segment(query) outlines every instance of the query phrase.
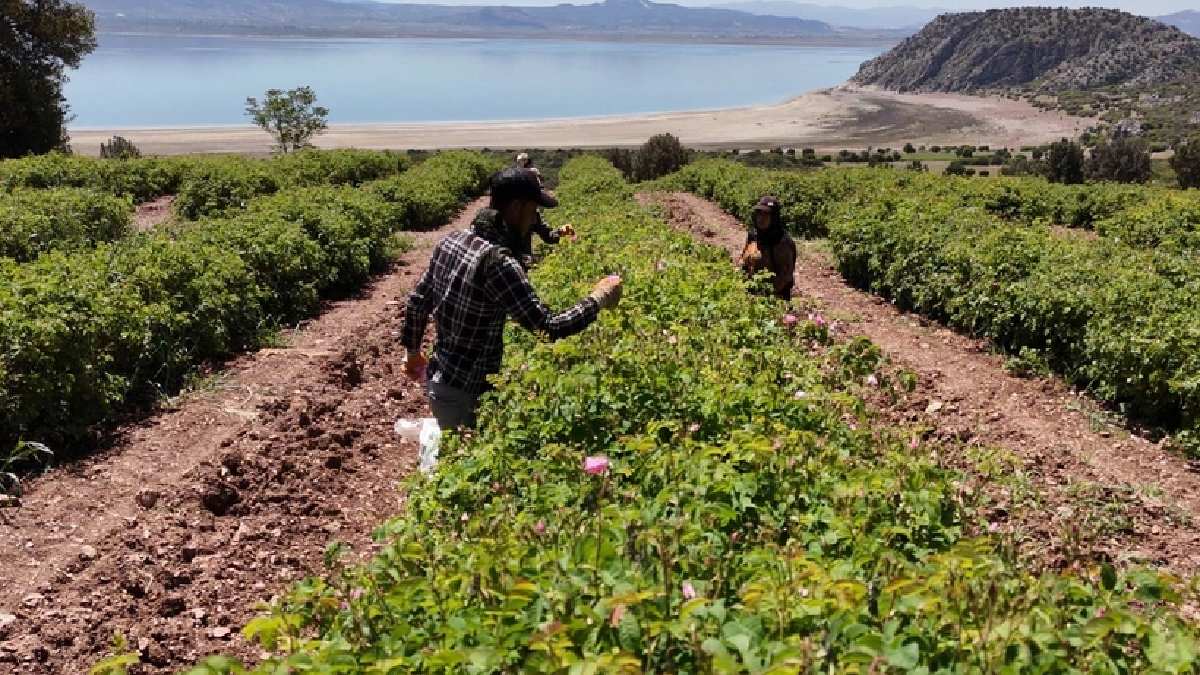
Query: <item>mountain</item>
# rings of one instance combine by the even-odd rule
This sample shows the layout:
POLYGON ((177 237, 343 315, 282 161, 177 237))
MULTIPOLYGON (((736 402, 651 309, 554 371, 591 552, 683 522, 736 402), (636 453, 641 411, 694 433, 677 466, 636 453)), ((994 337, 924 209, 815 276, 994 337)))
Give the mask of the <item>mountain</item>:
POLYGON ((742 0, 713 5, 712 7, 749 12, 754 14, 804 18, 823 22, 838 27, 849 27, 871 30, 909 30, 913 32, 937 16, 951 10, 910 6, 890 6, 865 9, 782 0, 742 0))
POLYGON ((1158 21, 1174 26, 1187 33, 1193 36, 1200 37, 1200 11, 1192 10, 1187 10, 1159 17, 1158 21))
POLYGON ((1090 8, 1080 9, 1019 8, 942 15, 887 53, 864 64, 853 79, 858 83, 905 91, 974 91, 990 89, 1030 89, 1046 93, 1115 85, 1126 87, 1152 86, 1189 79, 1200 73, 1200 41, 1162 22, 1114 10, 1090 8))
POLYGON ((832 27, 822 22, 790 17, 763 16, 732 10, 688 7, 645 0, 605 0, 597 4, 544 6, 451 6, 320 0, 111 0, 83 0, 96 14, 100 31, 126 31, 352 35, 374 36, 446 34, 453 35, 492 35, 671 36, 691 38, 768 39, 778 40, 834 35, 832 27))

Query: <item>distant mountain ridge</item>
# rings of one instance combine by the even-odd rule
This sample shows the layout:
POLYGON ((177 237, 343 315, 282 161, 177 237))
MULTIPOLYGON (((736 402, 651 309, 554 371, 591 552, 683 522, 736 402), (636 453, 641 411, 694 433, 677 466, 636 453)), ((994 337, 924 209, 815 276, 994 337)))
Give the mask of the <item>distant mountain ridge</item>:
POLYGON ((1192 10, 1187 10, 1159 17, 1157 18, 1164 23, 1174 26, 1187 33, 1196 37, 1200 37, 1200 11, 1192 10))
POLYGON ((938 15, 952 11, 948 9, 911 6, 883 6, 865 9, 787 0, 733 0, 710 6, 717 8, 744 11, 755 14, 802 18, 820 21, 836 27, 845 27, 870 30, 910 30, 914 32, 938 15))
POLYGON ((854 82, 903 91, 935 91, 958 92, 1017 88, 1053 92, 1109 86, 1152 86, 1189 79, 1200 71, 1200 40, 1161 22, 1115 10, 1081 9, 1018 8, 942 15, 887 53, 862 65, 854 82))
POLYGON ((731 10, 687 7, 647 0, 605 0, 596 4, 543 6, 444 6, 428 4, 389 4, 374 2, 338 2, 331 0, 264 0, 253 2, 242 0, 83 0, 96 14, 100 31, 114 31, 217 32, 286 34, 348 34, 374 36, 438 33, 454 34, 575 33, 587 35, 642 36, 666 35, 711 38, 756 38, 779 39, 834 35, 835 31, 826 23, 792 17, 763 16, 731 10))

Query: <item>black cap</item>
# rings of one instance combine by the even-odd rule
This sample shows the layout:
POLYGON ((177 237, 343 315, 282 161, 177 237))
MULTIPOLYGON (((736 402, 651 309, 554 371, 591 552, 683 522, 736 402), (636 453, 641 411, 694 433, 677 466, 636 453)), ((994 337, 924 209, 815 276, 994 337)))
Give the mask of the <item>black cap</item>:
POLYGON ((491 193, 493 198, 505 201, 516 199, 522 199, 536 202, 541 206, 547 208, 555 208, 559 202, 552 196, 542 190, 541 183, 537 174, 527 169, 511 167, 503 170, 492 178, 491 193))
POLYGON ((759 211, 774 212, 779 209, 780 205, 778 198, 768 195, 762 197, 753 208, 754 211, 759 211))

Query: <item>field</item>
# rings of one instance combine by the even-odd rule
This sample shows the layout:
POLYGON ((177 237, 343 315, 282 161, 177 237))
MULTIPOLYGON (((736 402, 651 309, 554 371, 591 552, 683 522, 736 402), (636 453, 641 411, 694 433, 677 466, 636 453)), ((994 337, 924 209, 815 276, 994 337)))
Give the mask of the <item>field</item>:
POLYGON ((98 455, 26 480, 22 499, 0 513, 6 545, 0 555, 0 669, 36 673, 83 671, 231 673, 250 672, 1193 672, 1198 666, 1195 589, 1197 486, 1182 454, 1195 451, 1200 411, 1200 281, 1195 270, 1200 195, 1152 187, 1056 186, 1034 179, 966 180, 886 169, 762 170, 723 160, 699 161, 653 183, 634 187, 599 157, 573 157, 555 176, 562 207, 547 213, 553 225, 573 222, 581 237, 548 251, 532 278, 549 305, 564 308, 613 271, 626 279, 624 302, 581 336, 552 344, 511 326, 505 365, 474 433, 448 438, 434 476, 413 475, 415 448, 389 434, 394 417, 424 414, 424 392, 400 374, 396 333, 401 305, 437 237, 464 223, 453 215, 479 193, 496 160, 472 152, 409 157, 380 153, 313 153, 284 160, 147 160, 105 173, 63 157, 0 164, 11 231, 18 234, 1 265, 0 436, 29 469, 28 440, 56 450, 106 445, 98 455), (767 191, 783 198, 788 229, 804 238, 799 297, 790 305, 752 296, 728 257, 744 236, 736 221, 767 191), (1010 426, 993 396, 944 398, 929 363, 970 362, 966 383, 1027 387, 1013 406, 1061 424, 1020 439, 987 433, 1010 426), (1143 466, 1140 474, 1092 474, 1060 429, 1143 466), (133 204, 175 194, 175 219, 152 232, 129 231, 133 204), (1046 411, 1066 381, 1095 418, 1046 411), (831 266, 823 286, 813 281, 825 256, 831 266), (191 381, 191 394, 153 407, 191 381), (32 204, 48 217, 27 223, 32 204))

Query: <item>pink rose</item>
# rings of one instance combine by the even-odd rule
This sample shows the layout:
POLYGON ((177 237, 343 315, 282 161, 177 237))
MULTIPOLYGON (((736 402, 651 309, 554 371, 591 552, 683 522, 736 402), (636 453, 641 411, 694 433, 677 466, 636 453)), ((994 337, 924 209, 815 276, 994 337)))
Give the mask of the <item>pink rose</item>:
POLYGON ((796 315, 789 313, 783 317, 783 325, 786 327, 791 328, 795 326, 798 322, 798 318, 796 315))
POLYGON ((583 470, 590 475, 601 475, 607 472, 609 468, 609 459, 605 456, 590 456, 584 459, 583 470))
POLYGON ((544 520, 539 520, 533 527, 534 533, 540 536, 544 534, 546 530, 546 524, 544 520))
POLYGON ((682 591, 683 597, 687 600, 691 600, 697 597, 697 594, 693 586, 690 581, 685 581, 682 585, 682 591))

